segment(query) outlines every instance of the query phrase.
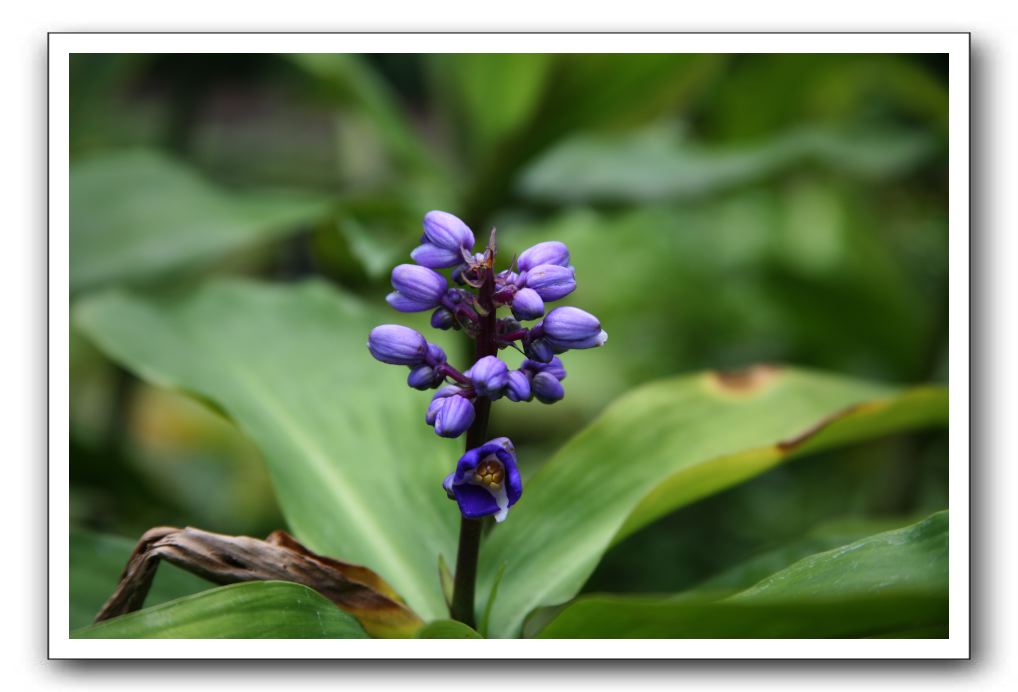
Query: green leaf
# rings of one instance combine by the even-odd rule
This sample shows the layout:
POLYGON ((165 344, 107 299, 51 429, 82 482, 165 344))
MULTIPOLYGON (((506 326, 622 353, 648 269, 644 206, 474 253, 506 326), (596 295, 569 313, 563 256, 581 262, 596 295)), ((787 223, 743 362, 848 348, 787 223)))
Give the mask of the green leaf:
POLYGON ((714 54, 560 54, 557 69, 535 124, 535 131, 546 133, 543 137, 557 136, 584 128, 614 128, 643 123, 674 110, 710 83, 727 61, 725 56, 714 54))
MULTIPOLYGON (((676 464, 673 474, 655 480, 655 487, 634 507, 615 537, 615 543, 666 513, 753 476, 790 458, 897 432, 946 424, 948 409, 947 390, 941 387, 931 386, 866 395, 863 388, 871 385, 858 381, 811 374, 804 371, 785 371, 790 380, 803 379, 790 385, 785 398, 775 393, 775 405, 781 407, 770 421, 757 414, 751 425, 763 427, 773 423, 773 430, 790 429, 782 418, 793 419, 796 406, 808 407, 810 396, 829 397, 828 402, 837 402, 841 396, 854 396, 848 391, 838 389, 841 384, 858 387, 856 400, 843 399, 844 405, 833 404, 831 410, 797 433, 781 437, 769 445, 735 451, 709 459, 676 464)), ((762 402, 731 407, 741 409, 736 415, 739 419, 762 402)), ((768 401, 769 395, 760 398, 768 401)))
POLYGON ((917 592, 946 595, 948 586, 948 512, 943 511, 911 526, 874 535, 840 547, 805 558, 761 581, 727 600, 733 602, 760 602, 767 600, 817 599, 878 594, 892 592, 917 592))
POLYGON ((948 514, 942 511, 912 526, 879 534, 801 560, 740 593, 720 601, 709 602, 684 594, 670 598, 610 596, 583 597, 560 612, 538 635, 543 638, 606 637, 667 638, 756 637, 833 637, 896 636, 917 630, 928 631, 922 636, 936 636, 947 624, 948 514))
POLYGON ((242 281, 223 281, 207 284, 181 302, 160 303, 112 290, 80 302, 76 314, 79 325, 109 355, 156 385, 182 390, 212 403, 228 415, 261 449, 269 468, 282 511, 293 534, 313 551, 374 569, 426 620, 447 615, 435 565, 438 554, 455 555, 458 512, 441 491, 441 482, 460 452, 459 441, 439 439, 422 421, 429 395, 405 389, 405 371, 373 361, 365 346, 370 328, 393 318, 317 282, 281 287, 242 281))
POLYGON ((521 501, 482 547, 480 593, 488 593, 501 563, 509 565, 491 614, 489 637, 515 637, 526 614, 537 607, 561 603, 574 596, 609 546, 668 512, 754 476, 802 453, 947 422, 947 397, 944 389, 931 387, 903 390, 868 382, 790 368, 760 367, 741 373, 708 373, 667 379, 638 388, 615 402, 595 421, 575 436, 527 483, 521 501))
POLYGON ((361 639, 368 638, 357 621, 310 588, 289 582, 248 582, 214 589, 115 618, 72 632, 72 638, 204 638, 215 639, 238 638, 318 638, 361 639))
POLYGON ((732 592, 750 587, 763 579, 805 557, 851 543, 878 532, 901 527, 907 523, 903 521, 843 520, 824 524, 800 539, 756 555, 717 574, 696 585, 691 591, 696 593, 717 594, 723 592, 732 592))
POLYGON ((72 163, 70 178, 70 237, 71 249, 70 284, 72 292, 106 283, 149 279, 152 275, 208 263, 233 251, 300 230, 300 226, 321 218, 328 208, 326 199, 304 193, 266 190, 241 193, 227 191, 210 183, 185 164, 156 151, 134 150, 96 156, 72 163))
POLYGON ((863 597, 824 603, 792 602, 754 603, 706 602, 686 602, 651 597, 593 596, 583 598, 567 608, 539 634, 538 638, 740 638, 848 638, 889 635, 909 630, 936 627, 947 619, 947 597, 907 596, 863 597))
POLYGON ((389 148, 405 163, 429 168, 435 166, 431 153, 424 145, 425 139, 415 132, 396 96, 387 86, 385 80, 367 65, 361 56, 350 54, 316 54, 289 54, 285 56, 291 63, 318 81, 329 94, 345 104, 357 107, 362 110, 384 139, 389 148))
POLYGON ((489 594, 487 598, 485 607, 480 619, 479 624, 480 631, 486 636, 488 632, 488 624, 490 620, 491 612, 493 606, 497 599, 499 586, 504 575, 507 565, 503 564, 496 574, 489 594))
POLYGON ((858 177, 883 180, 908 171, 929 157, 933 150, 931 137, 919 133, 886 131, 856 135, 827 130, 796 130, 758 144, 708 148, 690 144, 678 127, 658 124, 649 128, 611 136, 592 135, 573 138, 558 146, 527 169, 520 180, 521 191, 529 198, 543 201, 577 203, 596 201, 640 203, 664 199, 684 199, 723 192, 804 163, 816 161, 830 169, 848 172, 858 177))
POLYGON ((610 335, 609 348, 566 355, 570 376, 565 399, 552 407, 498 406, 500 420, 511 419, 514 428, 561 435, 600 412, 606 403, 634 386, 663 376, 715 367, 736 367, 763 356, 778 361, 804 359, 816 367, 835 372, 865 372, 890 381, 908 381, 930 372, 925 360, 941 312, 926 297, 940 284, 913 281, 914 272, 942 264, 937 254, 912 265, 919 240, 946 236, 946 227, 931 216, 909 220, 899 216, 896 205, 876 202, 876 190, 851 193, 813 177, 747 190, 714 201, 672 206, 643 205, 628 211, 601 212, 578 208, 499 235, 500 255, 509 257, 538 242, 554 238, 568 245, 577 272, 578 288, 569 300, 598 316, 610 335), (897 255, 887 243, 895 228, 912 229, 893 243, 909 250, 897 255))
POLYGON ((430 623, 418 631, 414 638, 422 639, 484 639, 480 634, 465 624, 452 620, 439 620, 430 623))
POLYGON ((514 188, 519 171, 539 154, 565 137, 584 130, 613 129, 644 123, 668 112, 675 113, 697 92, 706 86, 725 61, 724 56, 680 54, 559 54, 551 66, 539 68, 548 71, 548 76, 538 75, 546 86, 538 103, 531 108, 529 118, 514 127, 511 136, 506 136, 480 160, 468 162, 471 188, 465 203, 465 218, 474 222, 475 216, 483 217, 500 207, 514 188))
POLYGON ((484 158, 493 146, 526 123, 540 102, 555 56, 546 54, 433 54, 427 57, 441 106, 454 108, 457 121, 471 140, 470 144, 477 157, 484 158))
POLYGON ((444 599, 447 607, 451 607, 452 600, 454 592, 454 576, 443 555, 439 554, 438 563, 439 579, 444 599))
MULTIPOLYGON (((101 607, 112 594, 135 546, 135 541, 127 538, 102 534, 71 528, 69 544, 69 609, 70 629, 76 629, 91 624, 101 607)), ((169 564, 163 564, 157 573, 146 599, 146 604, 153 605, 208 589, 211 583, 169 564)))

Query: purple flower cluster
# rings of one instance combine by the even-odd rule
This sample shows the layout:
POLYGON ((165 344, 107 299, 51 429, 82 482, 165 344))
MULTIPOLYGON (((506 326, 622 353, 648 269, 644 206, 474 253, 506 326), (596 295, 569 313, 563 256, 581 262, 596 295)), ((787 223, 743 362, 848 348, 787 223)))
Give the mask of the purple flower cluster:
MULTIPOLYGON (((456 215, 433 210, 424 217, 421 244, 410 253, 415 264, 401 264, 393 269, 387 303, 400 312, 432 311, 431 326, 442 330, 459 329, 478 342, 480 357, 462 373, 448 363, 444 352, 415 330, 398 325, 382 325, 372 330, 367 344, 372 355, 381 362, 409 367, 408 385, 416 389, 436 389, 424 418, 439 436, 455 438, 467 431, 475 421, 478 401, 506 398, 514 402, 537 400, 547 404, 563 399, 566 370, 557 355, 572 349, 584 349, 602 346, 608 338, 596 317, 576 307, 557 307, 546 312, 546 304, 566 298, 577 286, 567 246, 557 241, 542 242, 520 253, 513 267, 494 273, 494 236, 484 252, 474 253, 475 235, 456 215), (497 356, 497 350, 512 347, 527 355, 518 370, 511 371, 497 356), (496 318, 496 310, 508 306, 513 317, 496 318), (436 269, 449 269, 454 286, 436 269), (529 328, 521 322, 540 320, 529 328)), ((522 492, 511 442, 500 437, 465 453, 455 473, 446 479, 446 491, 457 500, 465 517, 493 514, 500 520, 522 492)))

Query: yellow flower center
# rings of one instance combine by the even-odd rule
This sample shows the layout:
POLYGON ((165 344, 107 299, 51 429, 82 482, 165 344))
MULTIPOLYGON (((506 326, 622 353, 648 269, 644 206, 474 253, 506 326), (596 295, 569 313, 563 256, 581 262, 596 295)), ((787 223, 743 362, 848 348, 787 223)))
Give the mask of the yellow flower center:
POLYGON ((474 472, 473 481, 478 484, 493 490, 500 488, 504 479, 504 469, 502 463, 493 455, 487 457, 479 463, 474 472))

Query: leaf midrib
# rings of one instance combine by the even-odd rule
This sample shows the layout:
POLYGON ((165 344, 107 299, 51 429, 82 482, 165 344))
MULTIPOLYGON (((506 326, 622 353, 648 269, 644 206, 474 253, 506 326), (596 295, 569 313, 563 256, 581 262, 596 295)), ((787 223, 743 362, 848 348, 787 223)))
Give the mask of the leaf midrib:
MULTIPOLYGON (((208 348, 242 386, 248 390, 284 432, 289 433, 299 449, 312 461, 313 468, 335 494, 342 499, 342 506, 350 514, 360 517, 355 524, 365 533, 370 534, 370 543, 391 571, 384 570, 380 565, 367 565, 380 573, 386 573, 390 576, 401 574, 414 574, 416 569, 394 549, 372 513, 348 487, 338 467, 329 463, 327 455, 302 428, 299 422, 291 416, 285 407, 273 404, 271 390, 259 384, 258 374, 248 368, 240 367, 236 359, 223 358, 223 352, 214 341, 203 339, 199 332, 185 327, 185 331, 197 342, 208 348)), ((415 586, 409 589, 405 583, 401 589, 401 596, 413 603, 429 603, 431 599, 415 586)), ((270 473, 274 476, 278 472, 269 464, 270 473)), ((218 398, 206 391, 206 396, 218 398)))

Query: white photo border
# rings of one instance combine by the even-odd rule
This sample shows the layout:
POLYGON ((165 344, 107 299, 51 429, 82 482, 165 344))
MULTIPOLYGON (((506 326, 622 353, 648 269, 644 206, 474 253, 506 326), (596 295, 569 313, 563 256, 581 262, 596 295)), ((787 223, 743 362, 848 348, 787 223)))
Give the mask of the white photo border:
POLYGON ((48 526, 49 584, 48 641, 50 658, 147 659, 451 659, 449 644, 441 640, 345 640, 341 649, 332 640, 78 640, 69 638, 69 193, 69 56, 74 53, 793 53, 947 53, 949 61, 949 370, 950 399, 949 446, 949 505, 951 512, 949 571, 949 639, 900 639, 784 639, 618 640, 457 640, 454 658, 487 659, 963 659, 970 657, 970 38, 966 33, 417 33, 155 33, 53 33, 49 34, 48 87, 49 126, 48 155, 49 193, 49 465, 48 526))

